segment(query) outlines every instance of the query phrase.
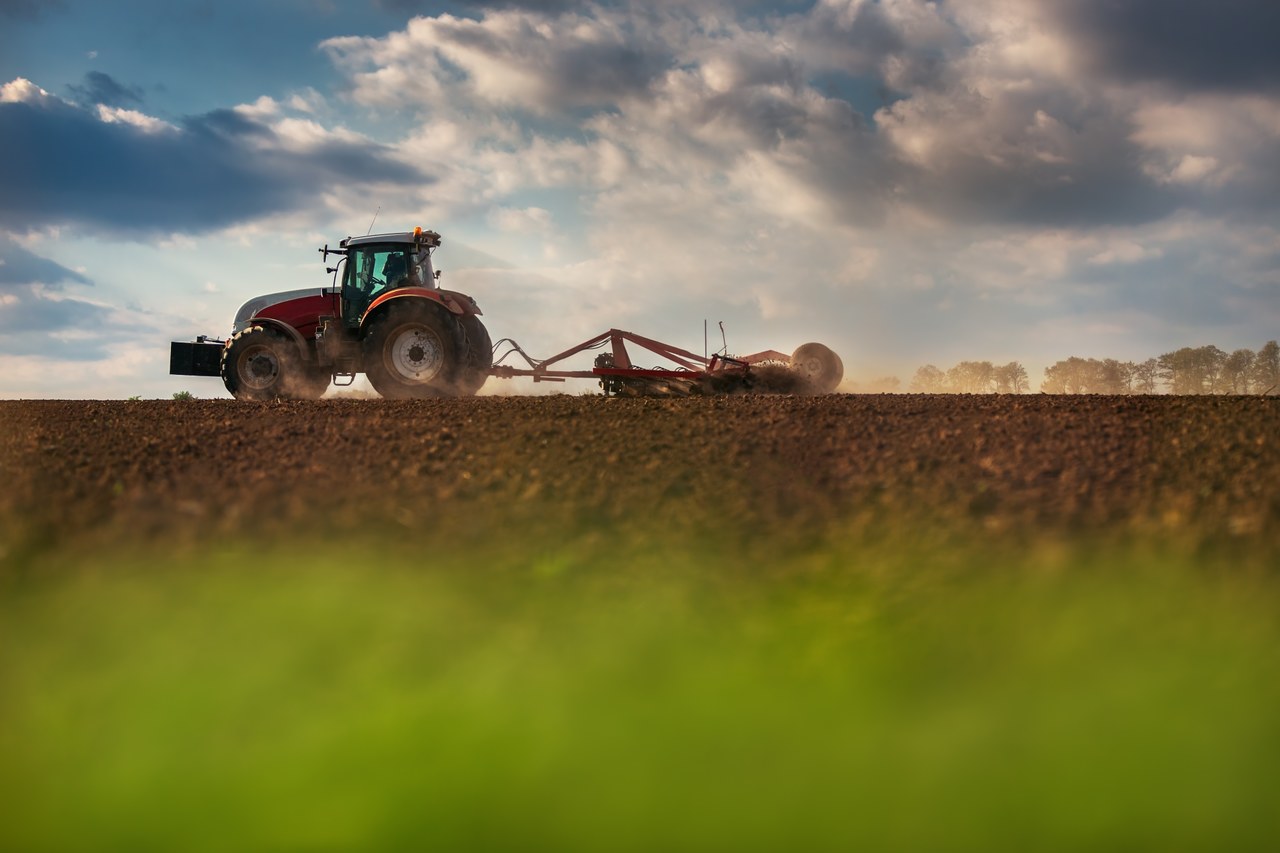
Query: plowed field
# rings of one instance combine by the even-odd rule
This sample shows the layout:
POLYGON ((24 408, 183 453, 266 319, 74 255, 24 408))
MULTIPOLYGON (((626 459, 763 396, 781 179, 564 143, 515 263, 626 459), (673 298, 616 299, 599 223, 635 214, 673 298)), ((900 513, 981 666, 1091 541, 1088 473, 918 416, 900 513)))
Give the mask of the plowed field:
POLYGON ((482 849, 487 850, 1263 850, 1275 847, 1280 736, 1280 398, 893 396, 646 398, 569 397, 247 404, 230 401, 0 402, 0 850, 482 849))
POLYGON ((879 396, 693 398, 675 400, 556 396, 423 401, 331 400, 309 403, 246 404, 230 401, 0 402, 0 466, 6 479, 0 509, 6 561, 21 561, 62 545, 131 546, 152 540, 192 545, 263 536, 335 541, 388 536, 398 542, 483 549, 519 537, 537 544, 573 539, 606 540, 619 548, 675 539, 754 549, 833 536, 871 539, 909 529, 916 535, 989 537, 993 543, 1047 536, 1136 536, 1197 546, 1232 542, 1272 552, 1280 538, 1280 400, 1274 398, 879 396))

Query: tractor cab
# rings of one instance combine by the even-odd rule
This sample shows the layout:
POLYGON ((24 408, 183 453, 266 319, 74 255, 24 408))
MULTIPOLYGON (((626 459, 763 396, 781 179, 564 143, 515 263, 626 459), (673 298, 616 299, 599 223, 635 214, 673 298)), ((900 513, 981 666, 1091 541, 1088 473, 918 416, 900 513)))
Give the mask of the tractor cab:
POLYGON ((401 287, 436 289, 436 274, 432 266, 431 252, 440 245, 440 234, 418 228, 412 232, 372 235, 340 241, 340 249, 345 251, 346 262, 342 272, 341 297, 343 324, 350 329, 356 329, 372 302, 387 291, 401 287))
POLYGON ((196 342, 171 343, 171 374, 221 376, 229 392, 238 399, 312 399, 320 397, 331 384, 350 384, 358 374, 365 374, 373 388, 386 398, 418 398, 475 394, 491 374, 493 347, 475 300, 466 294, 440 289, 430 255, 442 243, 438 233, 417 228, 410 231, 345 238, 332 250, 327 244, 319 250, 325 262, 337 255, 338 263, 325 269, 334 276, 330 288, 275 293, 249 300, 237 314, 232 336, 226 341, 198 338, 196 342))

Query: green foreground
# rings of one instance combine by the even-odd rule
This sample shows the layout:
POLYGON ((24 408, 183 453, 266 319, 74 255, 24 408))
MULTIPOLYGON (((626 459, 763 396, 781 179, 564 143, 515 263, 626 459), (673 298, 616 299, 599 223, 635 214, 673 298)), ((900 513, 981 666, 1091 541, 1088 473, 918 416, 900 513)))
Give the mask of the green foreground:
POLYGON ((567 548, 488 561, 411 558, 399 551, 262 556, 246 550, 164 561, 80 558, 38 577, 9 576, 0 592, 0 849, 484 848, 581 850, 748 849, 1246 849, 1270 847, 1280 826, 1275 770, 1280 758, 1280 581, 1271 572, 1133 548, 1093 548, 1046 543, 1006 553, 824 546, 755 562, 678 549, 599 562, 567 548))

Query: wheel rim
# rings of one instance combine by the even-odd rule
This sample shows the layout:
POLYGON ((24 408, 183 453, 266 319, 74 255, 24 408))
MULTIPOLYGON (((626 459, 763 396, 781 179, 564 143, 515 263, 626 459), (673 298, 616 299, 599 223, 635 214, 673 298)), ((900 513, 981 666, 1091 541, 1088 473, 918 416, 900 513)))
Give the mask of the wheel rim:
POLYGON ((825 345, 814 343, 807 343, 802 345, 792 354, 790 366, 798 375, 804 378, 817 393, 830 393, 835 390, 843 376, 843 366, 838 356, 825 345))
POLYGON ((406 382, 421 383, 429 382, 439 374, 444 364, 444 349, 437 335, 431 330, 422 326, 411 326, 403 329, 393 336, 389 349, 389 358, 392 368, 396 375, 406 382))
POLYGON ((272 348, 264 345, 257 345, 246 349, 239 362, 239 374, 243 384, 252 390, 265 390, 274 384, 279 374, 280 367, 278 357, 272 348))
POLYGON ((806 379, 815 380, 821 378, 826 371, 824 363, 818 357, 809 357, 801 361, 799 367, 801 373, 806 379))

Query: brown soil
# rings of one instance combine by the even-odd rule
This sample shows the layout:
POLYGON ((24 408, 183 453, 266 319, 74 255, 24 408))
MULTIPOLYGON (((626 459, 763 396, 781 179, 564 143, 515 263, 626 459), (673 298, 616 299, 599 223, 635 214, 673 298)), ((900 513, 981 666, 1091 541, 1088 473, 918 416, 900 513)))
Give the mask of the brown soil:
POLYGON ((339 400, 258 404, 229 401, 0 401, 0 568, 52 562, 66 549, 200 548, 248 540, 348 542, 370 536, 416 548, 493 548, 584 541, 601 553, 663 541, 750 550, 893 538, 984 537, 994 544, 1040 538, 1120 537, 1190 547, 1242 545, 1253 556, 1280 556, 1280 398, 873 395, 869 396, 610 399, 599 397, 500 397, 422 401, 339 400))

